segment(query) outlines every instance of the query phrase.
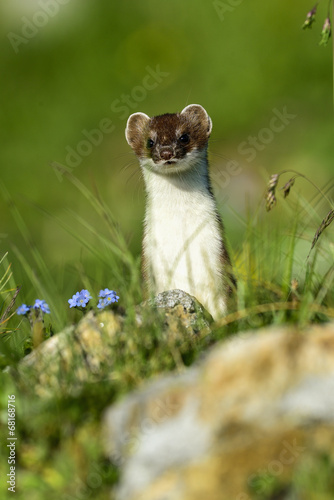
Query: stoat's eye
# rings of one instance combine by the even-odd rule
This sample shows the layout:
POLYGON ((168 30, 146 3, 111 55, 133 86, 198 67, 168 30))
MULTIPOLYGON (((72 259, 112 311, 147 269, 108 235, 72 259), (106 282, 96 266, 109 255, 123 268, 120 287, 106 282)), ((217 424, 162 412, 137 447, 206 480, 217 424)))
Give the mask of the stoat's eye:
POLYGON ((148 139, 147 142, 147 148, 150 149, 153 147, 154 143, 155 142, 151 139, 148 139))
POLYGON ((188 144, 190 139, 188 134, 183 134, 179 139, 179 141, 183 144, 188 144))

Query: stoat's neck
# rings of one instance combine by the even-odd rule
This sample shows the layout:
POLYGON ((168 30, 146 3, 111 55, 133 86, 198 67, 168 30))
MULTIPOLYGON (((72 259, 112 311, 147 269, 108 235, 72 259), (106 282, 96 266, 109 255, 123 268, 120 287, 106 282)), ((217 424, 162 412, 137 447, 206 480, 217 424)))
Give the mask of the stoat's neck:
POLYGON ((170 204, 169 196, 174 197, 178 195, 182 198, 199 195, 202 196, 212 196, 208 170, 208 164, 207 155, 203 154, 194 161, 189 169, 167 175, 158 173, 158 172, 146 167, 142 163, 144 179, 149 200, 152 198, 162 198, 170 204))

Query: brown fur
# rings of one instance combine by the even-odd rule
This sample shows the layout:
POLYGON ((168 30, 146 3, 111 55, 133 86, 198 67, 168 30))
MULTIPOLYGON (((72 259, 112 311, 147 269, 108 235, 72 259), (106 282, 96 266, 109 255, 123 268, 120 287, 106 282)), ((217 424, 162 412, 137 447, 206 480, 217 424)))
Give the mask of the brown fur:
POLYGON ((203 109, 194 107, 182 113, 170 114, 165 114, 153 117, 149 119, 143 115, 134 115, 128 124, 128 138, 131 146, 137 156, 141 158, 150 157, 155 161, 161 160, 161 151, 165 148, 170 148, 175 158, 180 159, 188 152, 195 148, 203 150, 207 145, 209 134, 209 123, 206 115, 204 115, 203 109), (179 139, 184 134, 189 135, 189 142, 186 144, 182 144, 179 139), (155 143, 152 148, 147 148, 147 142, 149 138, 155 143))

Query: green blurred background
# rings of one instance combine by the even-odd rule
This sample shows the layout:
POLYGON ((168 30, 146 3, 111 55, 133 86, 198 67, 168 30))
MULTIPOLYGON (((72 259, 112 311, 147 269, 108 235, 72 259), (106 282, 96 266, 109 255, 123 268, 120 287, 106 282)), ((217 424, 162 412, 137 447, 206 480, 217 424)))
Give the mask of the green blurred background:
MULTIPOLYGON (((49 165, 54 162, 71 168, 73 174, 90 189, 97 189, 107 202, 134 252, 140 254, 141 225, 144 209, 144 189, 137 162, 125 140, 124 131, 128 115, 138 110, 151 115, 180 111, 189 103, 201 103, 213 119, 213 130, 210 146, 213 184, 232 246, 237 247, 242 238, 247 207, 256 207, 263 196, 267 176, 283 169, 294 169, 308 176, 320 187, 331 185, 333 174, 332 46, 319 47, 321 27, 326 14, 327 3, 320 2, 316 22, 312 30, 303 31, 301 27, 312 5, 303 0, 243 1, 164 1, 150 0, 117 2, 108 0, 1 0, 0 9, 1 46, 0 59, 1 86, 0 143, 1 182, 7 189, 29 229, 31 240, 45 260, 61 294, 76 292, 76 263, 91 266, 92 274, 96 264, 75 239, 57 223, 57 218, 73 227, 78 225, 68 210, 73 211, 102 231, 103 222, 72 183, 49 165), (273 117, 284 110, 295 117, 278 132, 268 132, 273 117), (250 136, 260 138, 257 154, 244 154, 250 136), (235 162, 233 172, 228 170, 231 159, 235 162)), ((13 244, 33 263, 21 233, 13 219, 8 205, 2 195, 0 202, 0 253, 9 252, 16 280, 24 285, 26 277, 13 251, 13 244)), ((311 200, 315 190, 301 179, 296 189, 311 200)), ((20 298, 29 302, 36 298, 26 283, 20 298)), ((317 205, 319 217, 314 222, 314 229, 329 210, 317 205)), ((83 237, 92 238, 82 230, 83 237)))

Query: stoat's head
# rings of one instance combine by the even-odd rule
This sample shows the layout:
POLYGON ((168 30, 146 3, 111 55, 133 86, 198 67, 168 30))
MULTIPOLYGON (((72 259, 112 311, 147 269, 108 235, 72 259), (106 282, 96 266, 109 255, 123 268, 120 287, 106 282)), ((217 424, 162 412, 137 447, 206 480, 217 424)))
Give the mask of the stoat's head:
POLYGON ((180 113, 172 114, 166 114, 149 118, 145 113, 134 113, 129 117, 125 132, 127 141, 139 159, 142 166, 162 174, 169 174, 188 170, 200 159, 206 155, 207 144, 212 128, 212 121, 202 106, 194 104, 186 107, 180 113))

